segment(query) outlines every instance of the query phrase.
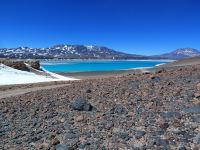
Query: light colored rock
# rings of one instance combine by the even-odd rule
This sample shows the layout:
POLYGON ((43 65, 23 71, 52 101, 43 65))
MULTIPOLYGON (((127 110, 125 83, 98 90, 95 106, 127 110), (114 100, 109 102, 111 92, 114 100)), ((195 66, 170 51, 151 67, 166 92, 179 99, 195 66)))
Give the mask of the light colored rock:
POLYGON ((80 122, 84 120, 84 116, 82 115, 79 116, 74 119, 78 122, 80 122))

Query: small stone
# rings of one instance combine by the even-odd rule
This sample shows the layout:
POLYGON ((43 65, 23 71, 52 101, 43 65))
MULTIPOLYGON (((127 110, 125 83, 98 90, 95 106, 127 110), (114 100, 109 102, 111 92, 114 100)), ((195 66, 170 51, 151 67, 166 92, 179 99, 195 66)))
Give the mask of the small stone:
POLYGON ((65 121, 65 118, 63 118, 59 121, 62 123, 66 122, 65 121))
POLYGON ((56 145, 60 143, 60 142, 57 138, 53 138, 55 139, 52 139, 51 143, 52 145, 56 145))
POLYGON ((84 120, 84 116, 82 115, 79 116, 74 119, 78 122, 80 122, 84 120))
POLYGON ((48 148, 49 146, 49 144, 45 142, 41 144, 41 149, 44 148, 48 148))
POLYGON ((72 149, 68 146, 70 145, 62 144, 57 144, 56 146, 56 150, 69 150, 72 149))
POLYGON ((197 145, 196 147, 196 145, 191 149, 195 150, 199 150, 200 148, 200 146, 197 145))
POLYGON ((195 98, 190 102, 195 105, 200 105, 200 98, 195 98))
POLYGON ((198 113, 196 114, 200 113, 200 105, 195 105, 197 106, 193 106, 189 108, 185 108, 183 111, 187 113, 198 113))
POLYGON ((200 123, 200 114, 196 115, 191 116, 193 122, 197 122, 200 123))
POLYGON ((86 146, 92 144, 89 142, 84 142, 80 144, 79 147, 80 149, 84 149, 86 146))
POLYGON ((8 111, 8 108, 4 108, 3 112, 1 113, 8 113, 9 109, 8 111))
POLYGON ((138 139, 145 135, 147 133, 144 131, 136 131, 135 136, 137 139, 138 139))
POLYGON ((168 123, 164 123, 160 125, 160 128, 164 130, 166 130, 169 126, 169 124, 168 123))
POLYGON ((162 117, 167 119, 174 118, 172 119, 176 118, 180 119, 181 118, 181 114, 178 112, 162 112, 161 115, 162 117))
POLYGON ((119 132, 118 135, 118 137, 126 141, 128 141, 130 138, 129 134, 125 132, 119 132))
POLYGON ((197 84, 197 89, 200 90, 200 83, 197 84))
POLYGON ((111 109, 108 113, 113 114, 127 114, 127 111, 126 110, 122 105, 118 104, 116 106, 111 109))
POLYGON ((32 137, 31 140, 33 142, 39 141, 42 137, 40 135, 36 135, 32 137))
POLYGON ((31 141, 30 146, 35 147, 36 145, 36 143, 32 142, 31 141))
POLYGON ((87 92, 85 93, 89 93, 93 92, 89 89, 85 91, 87 92))
POLYGON ((168 147, 169 143, 169 141, 167 140, 158 138, 155 142, 155 144, 159 146, 168 147))
POLYGON ((196 144, 200 144, 200 134, 197 134, 195 138, 194 136, 193 142, 196 144))
POLYGON ((110 122, 112 123, 108 123, 105 125, 105 129, 110 130, 113 126, 114 128, 114 123, 110 122))
POLYGON ((75 139, 79 137, 79 134, 73 133, 67 133, 65 137, 67 139, 75 139))
POLYGON ((200 93, 199 92, 194 94, 195 98, 199 98, 198 99, 200 98, 200 93))
POLYGON ((186 146, 182 146, 178 147, 178 150, 188 150, 184 147, 186 146))
POLYGON ((158 74, 164 72, 166 72, 164 68, 160 69, 155 72, 158 74))
POLYGON ((119 128, 114 127, 113 129, 113 133, 116 133, 121 132, 121 129, 119 128))
POLYGON ((154 76, 150 78, 152 79, 152 80, 157 82, 161 80, 160 77, 154 76))

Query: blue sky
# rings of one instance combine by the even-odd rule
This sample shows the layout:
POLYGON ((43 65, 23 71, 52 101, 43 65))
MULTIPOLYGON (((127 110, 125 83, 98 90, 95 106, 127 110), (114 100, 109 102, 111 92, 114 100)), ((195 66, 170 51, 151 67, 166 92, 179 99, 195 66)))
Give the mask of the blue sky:
POLYGON ((106 46, 118 50, 130 53, 149 55, 158 54, 168 52, 177 48, 192 47, 200 50, 200 0, 0 0, 0 47, 17 47, 21 46, 38 47, 49 47, 53 45, 62 43, 67 44, 76 44, 93 45, 106 46))

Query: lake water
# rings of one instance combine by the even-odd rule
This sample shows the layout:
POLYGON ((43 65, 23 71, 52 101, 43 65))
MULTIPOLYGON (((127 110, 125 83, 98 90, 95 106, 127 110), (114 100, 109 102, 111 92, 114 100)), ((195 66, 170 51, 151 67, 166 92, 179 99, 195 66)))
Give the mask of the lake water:
POLYGON ((107 71, 120 70, 124 70, 136 68, 140 68, 153 67, 157 65, 167 63, 171 61, 169 60, 82 60, 52 60, 50 61, 42 61, 41 63, 42 67, 49 71, 54 72, 78 72, 97 71, 107 71))

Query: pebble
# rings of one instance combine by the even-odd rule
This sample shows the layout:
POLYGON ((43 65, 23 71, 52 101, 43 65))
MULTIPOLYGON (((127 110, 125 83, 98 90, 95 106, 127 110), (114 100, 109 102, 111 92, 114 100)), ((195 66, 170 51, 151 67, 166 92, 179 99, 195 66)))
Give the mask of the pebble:
POLYGON ((200 90, 200 83, 197 84, 197 89, 200 90))
POLYGON ((55 139, 52 139, 51 143, 52 145, 56 145, 60 143, 60 142, 57 138, 53 138, 55 139))
POLYGON ((138 139, 144 136, 146 133, 145 131, 139 131, 139 130, 135 132, 135 137, 138 139))
POLYGON ((168 123, 164 123, 160 125, 160 129, 161 127, 164 131, 165 130, 169 127, 169 124, 168 123))
POLYGON ((45 142, 43 143, 42 143, 40 148, 42 149, 43 148, 47 149, 48 147, 49 149, 49 144, 45 142))
POLYGON ((198 106, 193 106, 189 108, 185 108, 183 111, 187 113, 195 113, 200 114, 200 105, 196 105, 198 106))
POLYGON ((196 144, 200 144, 200 133, 198 134, 193 138, 195 139, 192 141, 196 144))
POLYGON ((177 150, 187 150, 185 146, 181 146, 177 148, 179 149, 177 150))
POLYGON ((80 122, 84 120, 84 116, 82 115, 79 116, 74 119, 78 122, 80 122))
POLYGON ((71 146, 64 144, 57 144, 55 148, 57 149, 55 150, 71 150, 73 149, 69 147, 71 146))
POLYGON ((152 76, 154 77, 151 77, 152 80, 156 82, 160 81, 161 80, 160 77, 152 76))
POLYGON ((173 118, 174 120, 175 118, 180 119, 181 118, 181 114, 178 112, 162 112, 161 115, 163 118, 169 119, 173 118))

